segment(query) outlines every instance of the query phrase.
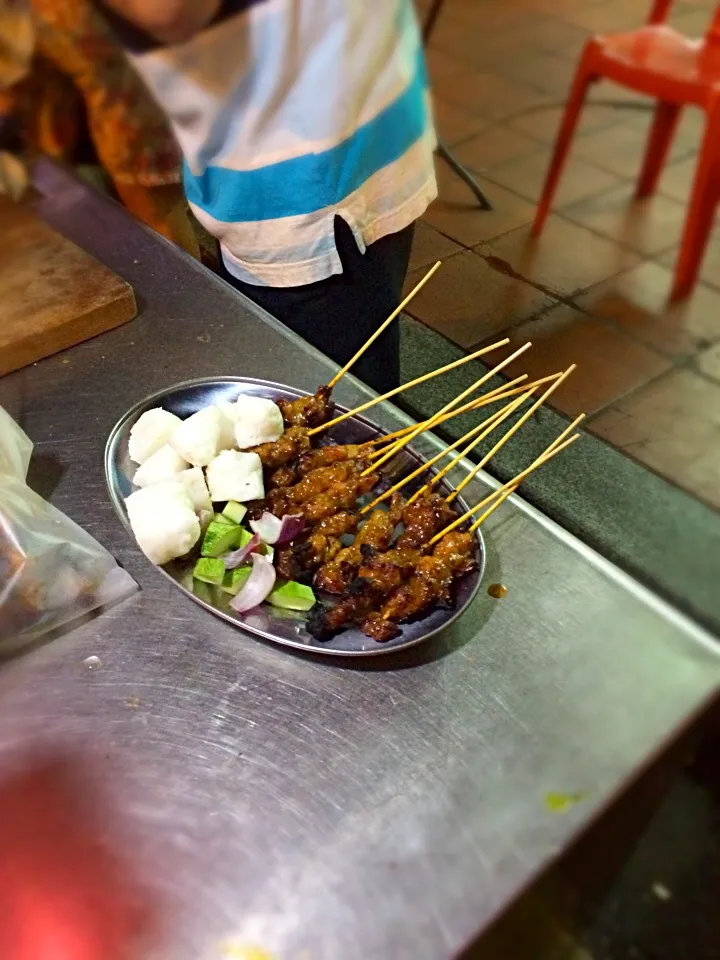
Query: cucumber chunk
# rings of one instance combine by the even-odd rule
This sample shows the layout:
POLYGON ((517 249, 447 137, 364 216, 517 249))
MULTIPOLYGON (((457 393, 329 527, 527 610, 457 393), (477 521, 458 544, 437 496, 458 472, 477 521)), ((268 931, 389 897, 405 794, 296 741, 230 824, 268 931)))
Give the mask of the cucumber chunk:
POLYGON ((267 601, 276 607, 303 612, 309 611, 316 604, 316 599, 312 589, 308 586, 294 581, 288 581, 275 587, 267 597, 267 601))
POLYGON ((222 512, 222 516, 229 519, 232 523, 240 524, 244 518, 247 512, 247 507, 236 501, 230 500, 222 512))
POLYGON ((194 579, 213 585, 218 585, 222 584, 226 574, 224 562, 220 559, 204 557, 198 560, 194 567, 193 574, 194 579))
POLYGON ((244 531, 236 524, 221 522, 213 520, 209 525, 202 543, 201 552, 202 557, 216 558, 237 546, 241 535, 244 531))
POLYGON ((220 589, 233 596, 237 595, 247 581, 252 571, 252 565, 248 564, 227 572, 221 585, 220 589))

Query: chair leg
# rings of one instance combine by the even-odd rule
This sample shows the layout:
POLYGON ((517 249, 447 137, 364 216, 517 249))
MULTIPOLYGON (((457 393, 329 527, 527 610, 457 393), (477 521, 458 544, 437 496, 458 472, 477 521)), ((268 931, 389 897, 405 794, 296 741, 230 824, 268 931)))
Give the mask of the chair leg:
POLYGON ((635 195, 640 199, 651 195, 655 192, 659 177, 665 165, 682 109, 681 105, 661 100, 657 105, 648 143, 642 170, 635 195))
POLYGON ((673 302, 686 298, 694 288, 713 225, 720 192, 720 102, 709 114, 693 185, 688 214, 686 220, 670 298, 673 302))
POLYGON ((560 129, 531 231, 532 235, 538 235, 545 224, 569 150, 580 113, 589 87, 597 78, 591 68, 594 51, 592 41, 586 47, 577 70, 560 129))

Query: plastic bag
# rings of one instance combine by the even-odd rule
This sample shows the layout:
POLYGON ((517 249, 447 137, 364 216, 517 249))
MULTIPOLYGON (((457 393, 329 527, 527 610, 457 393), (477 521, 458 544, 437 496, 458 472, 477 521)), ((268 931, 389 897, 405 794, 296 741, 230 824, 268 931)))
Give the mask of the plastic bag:
POLYGON ((6 652, 8 641, 31 641, 100 607, 123 599, 138 588, 134 581, 102 546, 70 519, 44 500, 27 486, 26 477, 33 444, 2 407, 0 407, 0 654, 6 652))

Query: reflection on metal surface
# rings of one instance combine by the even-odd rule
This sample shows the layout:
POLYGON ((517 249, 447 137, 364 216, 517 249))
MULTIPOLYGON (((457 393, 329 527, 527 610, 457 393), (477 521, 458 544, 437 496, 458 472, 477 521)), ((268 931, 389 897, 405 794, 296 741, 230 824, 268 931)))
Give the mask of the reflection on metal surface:
MULTIPOLYGON (((374 656, 403 650, 428 639, 454 622, 466 609, 474 598, 481 582, 485 563, 483 536, 477 531, 477 570, 466 575, 457 584, 455 609, 435 609, 420 620, 403 626, 399 636, 385 643, 378 643, 356 628, 345 630, 330 640, 319 642, 304 629, 305 616, 266 605, 247 614, 236 613, 230 605, 230 597, 220 591, 212 591, 192 580, 192 564, 177 561, 160 568, 180 590, 207 610, 263 638, 285 646, 336 656, 374 656)), ((240 393, 251 393, 274 399, 300 397, 304 392, 275 383, 248 378, 234 377, 207 379, 187 382, 155 394, 136 404, 119 422, 110 434, 105 455, 106 478, 113 503, 128 532, 130 528, 124 500, 132 491, 132 478, 137 468, 128 456, 128 438, 134 423, 148 409, 161 407, 183 418, 211 404, 235 400, 240 393)), ((339 443, 361 443, 377 438, 383 431, 364 418, 355 416, 328 431, 328 437, 339 443)), ((393 482, 416 468, 424 461, 405 447, 389 466, 393 482)), ((405 492, 411 494, 428 478, 422 475, 407 485, 405 492)), ((438 486, 439 492, 449 493, 452 488, 443 480, 438 486)), ((468 505, 458 497, 458 513, 464 513, 468 505)), ((348 408, 338 407, 341 413, 348 408)))

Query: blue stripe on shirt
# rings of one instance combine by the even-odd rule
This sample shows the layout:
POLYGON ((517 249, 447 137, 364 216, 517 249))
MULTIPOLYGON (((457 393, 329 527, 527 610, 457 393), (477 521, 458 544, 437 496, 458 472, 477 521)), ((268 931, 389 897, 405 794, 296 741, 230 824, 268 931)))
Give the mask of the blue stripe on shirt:
POLYGON ((186 163, 184 170, 185 188, 188 200, 217 220, 225 222, 264 221, 308 214, 339 203, 381 169, 397 160, 423 136, 430 123, 426 100, 426 76, 424 60, 420 55, 415 76, 405 91, 376 117, 359 128, 343 142, 327 150, 290 159, 252 170, 238 171, 210 165, 202 175, 193 175, 186 163))

